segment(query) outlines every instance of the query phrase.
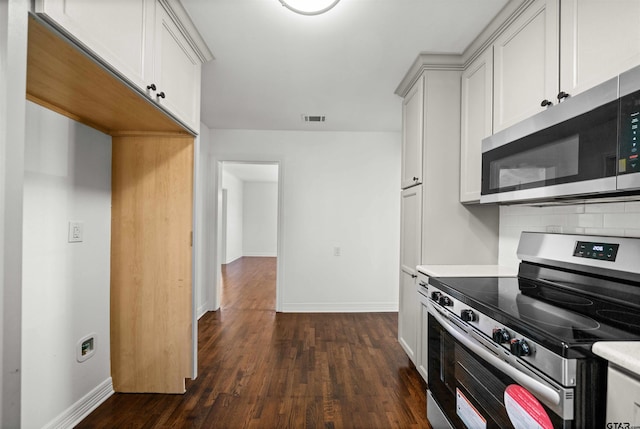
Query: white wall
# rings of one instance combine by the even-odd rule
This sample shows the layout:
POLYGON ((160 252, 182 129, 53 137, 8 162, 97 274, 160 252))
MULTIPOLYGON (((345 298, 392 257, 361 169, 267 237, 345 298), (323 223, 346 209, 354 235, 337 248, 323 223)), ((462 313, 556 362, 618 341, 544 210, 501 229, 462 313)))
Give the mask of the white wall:
POLYGON ((278 302, 280 311, 396 311, 398 307, 398 266, 400 218, 400 133, 324 132, 226 130, 211 130, 211 153, 217 160, 279 162, 281 194, 281 238, 278 266, 279 295, 278 302), (334 247, 340 247, 341 256, 334 256, 334 247))
POLYGON ((25 162, 23 275, 22 428, 40 428, 53 420, 104 383, 110 384, 110 342, 109 323, 111 200, 111 138, 106 135, 28 102, 25 162), (95 355, 82 363, 76 361, 76 346, 81 337, 95 333, 95 355), (84 242, 68 243, 68 221, 82 221, 84 226, 84 242))
POLYGON ((6 428, 20 427, 21 354, 21 296, 22 274, 22 218, 25 115, 27 22, 30 0, 2 0, 0 4, 0 244, 0 326, 1 349, 0 354, 0 427, 6 428))
POLYGON ((227 201, 225 259, 223 263, 227 264, 243 256, 243 191, 244 185, 243 181, 223 169, 222 182, 222 187, 227 190, 227 201))
POLYGON ((278 199, 278 184, 274 182, 244 182, 243 215, 243 256, 273 257, 277 256, 277 231, 278 199))
POLYGON ((517 206, 504 206, 500 208, 500 229, 499 264, 516 267, 519 262, 516 256, 516 251, 521 231, 548 232, 557 232, 578 234, 640 237, 640 202, 617 202, 619 203, 582 204, 543 207, 517 206))
POLYGON ((210 158, 208 151, 208 143, 210 139, 209 130, 204 124, 200 124, 200 133, 196 140, 196 156, 195 208, 194 253, 195 269, 194 288, 196 303, 196 314, 198 318, 208 311, 214 310, 214 302, 213 289, 215 272, 210 268, 214 265, 215 255, 215 247, 211 244, 215 238, 215 234, 213 230, 215 226, 215 219, 211 211, 213 209, 211 201, 214 192, 210 158))

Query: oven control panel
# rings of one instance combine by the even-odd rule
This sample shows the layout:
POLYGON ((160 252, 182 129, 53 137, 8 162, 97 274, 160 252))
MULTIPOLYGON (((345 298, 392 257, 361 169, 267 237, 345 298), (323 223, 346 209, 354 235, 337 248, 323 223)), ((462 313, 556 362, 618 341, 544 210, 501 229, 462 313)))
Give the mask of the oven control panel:
POLYGON ((618 251, 619 244, 596 242, 577 241, 573 256, 584 258, 615 262, 618 251))

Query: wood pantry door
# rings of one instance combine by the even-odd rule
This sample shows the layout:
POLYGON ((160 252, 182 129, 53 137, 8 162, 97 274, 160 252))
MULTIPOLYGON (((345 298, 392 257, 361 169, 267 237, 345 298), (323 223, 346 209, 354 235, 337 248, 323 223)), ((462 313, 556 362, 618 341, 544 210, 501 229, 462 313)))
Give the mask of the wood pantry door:
POLYGON ((190 377, 192 357, 192 249, 191 245, 193 190, 193 137, 173 135, 117 135, 112 138, 112 231, 111 258, 111 360, 114 391, 122 392, 185 393, 185 378, 190 377))

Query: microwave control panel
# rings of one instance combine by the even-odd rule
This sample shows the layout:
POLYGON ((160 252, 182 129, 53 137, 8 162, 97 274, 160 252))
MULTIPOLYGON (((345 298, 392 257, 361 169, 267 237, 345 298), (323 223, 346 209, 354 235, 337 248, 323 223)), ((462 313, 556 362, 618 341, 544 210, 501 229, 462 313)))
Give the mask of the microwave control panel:
POLYGON ((640 91, 622 97, 621 102, 619 147, 618 170, 618 174, 635 173, 640 171, 640 100, 640 91))

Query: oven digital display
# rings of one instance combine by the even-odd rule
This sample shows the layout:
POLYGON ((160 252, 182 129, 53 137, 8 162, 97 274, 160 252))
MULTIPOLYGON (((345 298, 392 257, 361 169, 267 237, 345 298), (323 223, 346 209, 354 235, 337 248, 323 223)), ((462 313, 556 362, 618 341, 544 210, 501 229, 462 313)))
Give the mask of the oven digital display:
POLYGON ((578 257, 608 261, 615 261, 618 252, 619 244, 604 243, 596 242, 588 242, 578 241, 575 248, 573 256, 578 257))

